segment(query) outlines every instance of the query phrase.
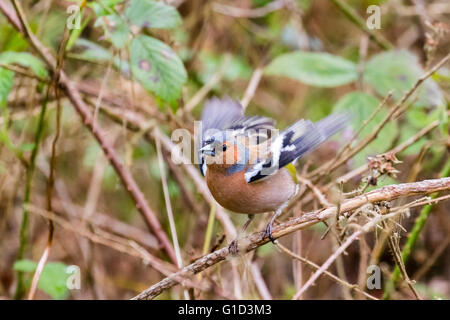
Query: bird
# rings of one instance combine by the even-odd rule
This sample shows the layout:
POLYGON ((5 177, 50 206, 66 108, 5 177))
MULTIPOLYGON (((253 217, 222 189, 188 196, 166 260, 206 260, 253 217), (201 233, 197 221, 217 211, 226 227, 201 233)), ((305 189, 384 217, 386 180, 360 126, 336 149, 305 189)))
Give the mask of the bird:
POLYGON ((214 199, 223 207, 235 213, 247 214, 249 218, 242 229, 245 230, 255 214, 273 212, 273 215, 264 232, 263 239, 267 237, 274 243, 272 232, 274 222, 298 191, 298 182, 296 176, 294 164, 299 158, 316 149, 319 145, 345 127, 349 119, 349 115, 344 113, 332 114, 317 122, 301 119, 284 129, 280 131, 275 128, 275 120, 262 116, 245 116, 245 110, 239 101, 226 97, 221 98, 213 97, 205 102, 201 117, 201 128, 197 138, 197 148, 200 171, 205 177, 207 185, 214 199))

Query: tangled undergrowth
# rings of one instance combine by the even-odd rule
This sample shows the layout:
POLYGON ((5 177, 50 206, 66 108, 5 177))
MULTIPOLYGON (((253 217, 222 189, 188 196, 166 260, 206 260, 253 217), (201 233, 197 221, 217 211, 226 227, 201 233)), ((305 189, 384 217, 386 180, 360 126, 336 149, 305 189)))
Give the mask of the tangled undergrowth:
POLYGON ((106 299, 147 298, 178 299, 433 299, 450 297, 449 135, 448 122, 450 5, 444 1, 412 1, 405 5, 397 1, 286 0, 206 1, 99 0, 93 1, 10 1, 0 1, 0 266, 0 298, 106 299), (246 216, 229 213, 215 203, 188 149, 181 152, 174 131, 181 128, 192 134, 206 98, 216 95, 238 98, 248 114, 262 114, 276 119, 281 128, 302 117, 317 120, 332 112, 346 111, 354 114, 349 129, 297 163, 300 190, 274 226, 275 245, 262 238, 262 231, 271 215, 260 215, 238 242, 239 255, 232 255, 227 248, 246 216), (378 8, 381 28, 371 28, 376 21, 378 8))

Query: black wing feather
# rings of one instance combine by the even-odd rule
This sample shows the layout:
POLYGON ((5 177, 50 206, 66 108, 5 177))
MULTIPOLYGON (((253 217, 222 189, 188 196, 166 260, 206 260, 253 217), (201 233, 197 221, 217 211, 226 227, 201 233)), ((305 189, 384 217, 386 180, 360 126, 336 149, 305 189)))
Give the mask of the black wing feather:
POLYGON ((251 182, 259 180, 274 173, 279 169, 294 161, 300 157, 317 148, 320 144, 339 131, 344 128, 349 119, 348 114, 335 114, 327 117, 316 123, 303 119, 295 123, 286 129, 278 136, 273 138, 271 146, 271 156, 267 159, 261 161, 252 166, 247 170, 245 175, 247 182, 251 182))

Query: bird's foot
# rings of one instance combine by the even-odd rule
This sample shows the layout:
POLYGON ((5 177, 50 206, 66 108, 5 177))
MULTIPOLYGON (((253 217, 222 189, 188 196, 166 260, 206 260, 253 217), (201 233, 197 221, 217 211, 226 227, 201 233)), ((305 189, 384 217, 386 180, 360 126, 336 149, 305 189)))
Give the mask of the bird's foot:
POLYGON ((265 230, 262 239, 264 240, 267 236, 273 244, 275 244, 277 239, 273 238, 272 232, 273 228, 273 224, 271 221, 267 226, 265 230))

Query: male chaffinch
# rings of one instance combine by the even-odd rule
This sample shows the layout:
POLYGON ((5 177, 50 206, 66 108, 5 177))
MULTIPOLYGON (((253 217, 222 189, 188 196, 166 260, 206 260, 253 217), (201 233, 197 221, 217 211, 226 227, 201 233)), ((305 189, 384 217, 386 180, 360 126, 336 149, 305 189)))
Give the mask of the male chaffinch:
POLYGON ((345 126, 348 116, 343 114, 337 114, 331 115, 315 123, 303 119, 296 122, 278 134, 274 133, 275 120, 259 116, 244 116, 244 109, 239 102, 228 98, 219 99, 213 98, 205 103, 201 119, 202 130, 199 139, 199 149, 200 169, 215 200, 224 207, 234 212, 248 214, 249 218, 243 229, 247 227, 254 214, 274 211, 273 216, 265 231, 264 237, 268 236, 273 242, 272 227, 274 221, 298 190, 294 168, 291 163, 314 149, 345 126))

